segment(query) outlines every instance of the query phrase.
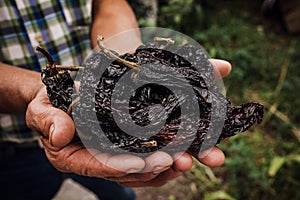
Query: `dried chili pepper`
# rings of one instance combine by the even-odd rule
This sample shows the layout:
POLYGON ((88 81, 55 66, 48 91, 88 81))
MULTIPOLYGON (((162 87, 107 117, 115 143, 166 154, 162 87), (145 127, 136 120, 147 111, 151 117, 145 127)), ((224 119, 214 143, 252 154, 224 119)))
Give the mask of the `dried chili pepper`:
MULTIPOLYGON (((159 48, 152 44, 143 45, 131 54, 119 55, 106 49, 99 44, 103 51, 93 53, 85 63, 85 68, 80 79, 79 103, 73 107, 72 116, 76 124, 79 136, 83 139, 90 141, 91 146, 116 151, 123 150, 136 153, 146 153, 153 152, 166 147, 171 151, 178 151, 178 147, 188 145, 187 152, 198 152, 205 145, 204 149, 210 148, 223 139, 248 130, 253 124, 261 122, 263 117, 263 107, 260 103, 252 102, 233 107, 228 99, 220 93, 214 81, 213 68, 204 51, 187 44, 181 46, 174 52, 159 48), (165 121, 159 130, 146 128, 154 126, 161 121, 165 121), (131 91, 129 102, 122 100, 127 91, 131 91), (120 84, 121 80, 127 75, 131 83, 120 84), (189 95, 184 92, 188 87, 192 87, 193 95, 189 95), (150 81, 155 79, 164 80, 163 84, 157 84, 150 81), (179 87, 176 93, 169 88, 175 85, 179 87), (192 104, 196 104, 200 112, 194 112, 192 104), (187 104, 188 112, 184 112, 182 104, 187 104), (176 74, 180 74, 179 78, 170 74, 170 69, 176 74), (98 69, 106 66, 101 74, 98 69), (154 118, 160 119, 152 124, 154 118), (118 87, 118 92, 113 92, 118 87), (131 126, 133 121, 136 126, 131 126), (122 129, 126 127, 126 132, 122 129)), ((53 69, 54 62, 49 59, 50 63, 43 72, 42 79, 46 85, 49 98, 53 105, 65 111, 70 108, 74 83, 65 71, 58 73, 53 69)), ((98 42, 101 43, 101 37, 98 42)))
POLYGON ((72 102, 72 97, 74 86, 74 82, 69 73, 66 69, 71 70, 75 69, 76 71, 75 67, 57 67, 49 52, 47 51, 43 48, 39 46, 35 49, 44 54, 46 57, 48 61, 46 68, 42 71, 41 75, 42 77, 42 81, 46 86, 47 92, 49 99, 53 105, 53 106, 62 110, 66 112, 68 111, 68 109, 72 102))

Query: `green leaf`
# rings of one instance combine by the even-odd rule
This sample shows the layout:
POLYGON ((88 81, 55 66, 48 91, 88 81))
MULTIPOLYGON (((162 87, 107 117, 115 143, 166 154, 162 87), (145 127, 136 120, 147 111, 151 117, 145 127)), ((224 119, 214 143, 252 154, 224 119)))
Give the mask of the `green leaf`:
POLYGON ((299 162, 300 164, 300 155, 292 155, 294 156, 290 159, 296 162, 299 162))
POLYGON ((285 157, 281 157, 277 156, 273 158, 269 167, 268 173, 271 177, 275 176, 280 169, 286 161, 286 158, 285 157))
POLYGON ((172 195, 171 194, 168 198, 168 200, 176 200, 176 196, 172 195))
POLYGON ((204 200, 235 200, 234 198, 224 191, 223 190, 219 190, 221 191, 217 191, 206 195, 205 196, 204 200))

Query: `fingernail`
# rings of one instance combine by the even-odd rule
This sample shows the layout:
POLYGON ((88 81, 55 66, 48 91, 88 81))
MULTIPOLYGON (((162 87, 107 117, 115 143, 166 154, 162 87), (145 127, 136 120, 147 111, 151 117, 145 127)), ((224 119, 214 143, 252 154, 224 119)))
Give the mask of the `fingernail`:
POLYGON ((55 128, 54 124, 51 124, 49 131, 49 143, 52 147, 53 145, 52 138, 54 130, 55 130, 55 128))
POLYGON ((209 150, 201 151, 198 153, 198 158, 203 159, 208 156, 211 151, 211 149, 207 149, 209 150))
POLYGON ((140 168, 131 168, 127 170, 123 170, 128 174, 138 173, 142 171, 142 169, 140 168))
POLYGON ((152 173, 155 175, 157 175, 164 171, 168 170, 170 167, 171 166, 158 166, 154 168, 152 173))

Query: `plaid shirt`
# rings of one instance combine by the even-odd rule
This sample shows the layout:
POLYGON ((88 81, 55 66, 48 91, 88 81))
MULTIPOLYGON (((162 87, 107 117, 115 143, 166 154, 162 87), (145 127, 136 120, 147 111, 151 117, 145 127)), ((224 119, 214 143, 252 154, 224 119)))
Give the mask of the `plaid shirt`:
MULTIPOLYGON (((91 51, 90 33, 92 0, 0 0, 0 42, 1 46, 0 57, 1 62, 28 69, 37 71, 41 71, 41 67, 46 66, 46 60, 44 56, 35 52, 35 48, 39 43, 50 52, 57 63, 63 65, 80 65, 91 51)), ((0 114, 0 141, 14 141, 18 142, 35 139, 36 135, 26 126, 24 116, 18 115, 14 115, 0 114)))

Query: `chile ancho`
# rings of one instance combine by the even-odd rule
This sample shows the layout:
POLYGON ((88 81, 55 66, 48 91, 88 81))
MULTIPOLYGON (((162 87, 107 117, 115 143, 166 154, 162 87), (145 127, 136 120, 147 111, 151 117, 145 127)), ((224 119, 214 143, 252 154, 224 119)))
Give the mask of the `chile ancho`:
POLYGON ((91 141, 92 146, 102 149, 117 151, 127 151, 137 153, 150 153, 166 147, 170 150, 176 152, 179 146, 188 144, 186 150, 193 153, 198 152, 205 142, 205 149, 210 148, 224 139, 245 131, 253 125, 262 121, 263 115, 263 105, 255 101, 232 107, 230 102, 219 90, 214 79, 214 69, 203 50, 188 44, 180 45, 175 52, 172 52, 153 44, 142 45, 133 53, 121 55, 104 48, 101 37, 97 39, 101 50, 93 53, 86 61, 83 67, 84 69, 80 79, 80 90, 76 94, 74 87, 74 82, 68 71, 77 70, 81 67, 68 67, 56 66, 50 55, 45 49, 38 46, 37 50, 43 53, 48 58, 48 64, 42 72, 42 81, 46 85, 48 96, 52 104, 70 114, 75 122, 78 133, 82 139, 91 141), (151 112, 151 107, 156 105, 167 113, 163 119, 164 123, 160 129, 138 134, 131 134, 132 121, 141 128, 149 126, 153 117, 160 118, 162 112, 151 112), (128 101, 122 101, 122 92, 112 93, 118 86, 118 90, 133 91, 128 101), (122 77, 131 72, 132 82, 126 86, 118 83, 122 77), (189 106, 193 100, 199 111, 193 112, 193 108, 189 108, 184 113, 182 106, 189 106), (170 76, 170 70, 182 76, 185 82, 170 76), (124 131, 115 120, 116 114, 128 130, 124 131), (191 87, 194 93, 190 96, 183 92, 187 87, 191 87), (125 120, 124 108, 128 110, 131 120, 125 120), (151 79, 162 80, 164 84, 151 83, 151 79), (171 88, 175 85, 179 92, 174 93, 171 88), (99 69, 105 67, 104 72, 99 74, 99 69), (193 123, 194 127, 188 126, 193 123))

